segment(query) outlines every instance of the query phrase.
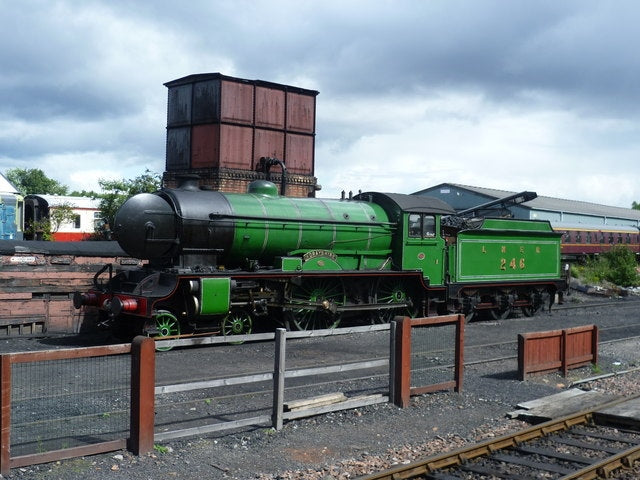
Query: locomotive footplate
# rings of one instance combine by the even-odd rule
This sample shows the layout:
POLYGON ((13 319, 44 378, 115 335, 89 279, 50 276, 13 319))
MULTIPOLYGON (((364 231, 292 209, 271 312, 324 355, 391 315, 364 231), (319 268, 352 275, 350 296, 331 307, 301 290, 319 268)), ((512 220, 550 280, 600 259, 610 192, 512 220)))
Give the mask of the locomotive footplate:
POLYGON ((366 304, 338 305, 333 302, 323 301, 314 303, 313 302, 305 303, 286 303, 282 306, 286 309, 314 308, 320 311, 325 310, 332 312, 330 313, 347 312, 352 312, 376 310, 386 310, 402 308, 408 308, 413 306, 413 302, 383 303, 378 303, 374 304, 370 303, 366 304))

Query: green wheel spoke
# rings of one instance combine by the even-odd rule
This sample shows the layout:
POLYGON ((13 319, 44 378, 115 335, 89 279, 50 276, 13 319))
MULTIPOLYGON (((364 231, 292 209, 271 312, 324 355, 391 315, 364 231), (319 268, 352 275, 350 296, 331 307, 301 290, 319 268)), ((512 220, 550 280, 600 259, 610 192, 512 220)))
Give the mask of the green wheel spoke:
POLYGON ((289 314, 294 327, 298 330, 311 330, 333 328, 337 327, 340 321, 340 313, 334 310, 338 307, 344 305, 345 296, 342 284, 334 280, 316 279, 305 280, 302 285, 292 287, 290 303, 298 306, 291 309, 289 314))
POLYGON ((240 335, 250 334, 252 330, 252 318, 247 312, 241 311, 234 311, 227 316, 222 322, 221 328, 223 336, 240 335))
MULTIPOLYGON (((161 339, 164 337, 170 337, 179 336, 181 332, 179 320, 171 313, 167 311, 160 311, 154 316, 155 326, 158 333, 153 337, 156 339, 161 339)), ((156 350, 161 351, 168 351, 173 347, 168 347, 156 346, 156 350)))
POLYGON ((386 304, 404 304, 409 303, 409 306, 402 305, 396 308, 389 308, 379 309, 371 314, 371 324, 381 324, 390 322, 395 316, 400 315, 414 317, 416 313, 416 309, 412 304, 411 298, 408 292, 408 287, 405 281, 394 279, 383 279, 378 283, 375 295, 377 299, 377 303, 386 304))

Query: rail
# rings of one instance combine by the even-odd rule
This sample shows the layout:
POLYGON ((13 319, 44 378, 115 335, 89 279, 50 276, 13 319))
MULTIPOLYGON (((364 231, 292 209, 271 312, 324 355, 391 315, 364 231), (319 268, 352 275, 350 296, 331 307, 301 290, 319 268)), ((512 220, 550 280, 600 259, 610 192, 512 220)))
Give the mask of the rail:
MULTIPOLYGON (((436 455, 404 465, 360 477, 357 480, 387 480, 427 478, 427 475, 439 473, 447 469, 462 467, 467 467, 472 460, 493 455, 510 448, 520 447, 530 441, 542 438, 548 438, 551 434, 570 430, 574 427, 587 425, 593 421, 593 415, 596 410, 621 403, 629 399, 620 399, 580 412, 549 421, 473 445, 442 454, 436 455)), ((622 466, 628 466, 640 457, 640 445, 634 440, 635 445, 609 456, 599 461, 594 461, 585 467, 576 469, 559 478, 563 480, 580 479, 584 480, 605 477, 612 471, 622 466)), ((506 460, 505 456, 500 458, 506 460)))

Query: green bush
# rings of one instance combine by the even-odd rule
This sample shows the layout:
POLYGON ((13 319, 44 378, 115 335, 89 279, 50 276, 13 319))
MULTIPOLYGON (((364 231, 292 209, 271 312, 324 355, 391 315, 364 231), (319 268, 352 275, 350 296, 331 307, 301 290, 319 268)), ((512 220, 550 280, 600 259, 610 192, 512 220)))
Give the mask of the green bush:
POLYGON ((640 279, 637 270, 637 264, 634 253, 628 248, 622 245, 616 245, 610 251, 606 252, 603 256, 608 265, 608 269, 605 278, 609 281, 617 285, 625 287, 640 285, 640 279))
POLYGON ((586 263, 572 266, 572 276, 581 279, 584 283, 595 285, 600 284, 606 281, 622 287, 636 286, 640 285, 640 277, 637 271, 638 266, 634 253, 624 245, 616 245, 608 252, 599 257, 586 259, 586 263))

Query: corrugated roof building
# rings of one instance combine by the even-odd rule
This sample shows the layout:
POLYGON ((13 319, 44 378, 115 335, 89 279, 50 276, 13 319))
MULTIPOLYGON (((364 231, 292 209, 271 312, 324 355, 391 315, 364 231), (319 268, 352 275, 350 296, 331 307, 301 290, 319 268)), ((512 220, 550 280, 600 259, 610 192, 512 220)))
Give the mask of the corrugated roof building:
MULTIPOLYGON (((534 199, 515 206, 508 207, 505 211, 495 210, 496 215, 508 214, 514 218, 523 219, 548 220, 554 223, 590 225, 601 225, 640 226, 640 210, 603 205, 587 202, 540 196, 534 199)), ((450 205, 457 211, 468 209, 498 199, 519 193, 511 191, 470 186, 452 183, 443 183, 414 193, 414 195, 434 197, 444 201, 450 205)))

